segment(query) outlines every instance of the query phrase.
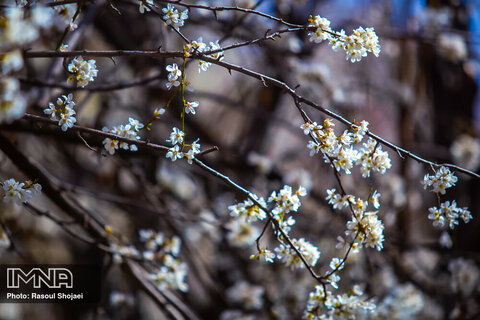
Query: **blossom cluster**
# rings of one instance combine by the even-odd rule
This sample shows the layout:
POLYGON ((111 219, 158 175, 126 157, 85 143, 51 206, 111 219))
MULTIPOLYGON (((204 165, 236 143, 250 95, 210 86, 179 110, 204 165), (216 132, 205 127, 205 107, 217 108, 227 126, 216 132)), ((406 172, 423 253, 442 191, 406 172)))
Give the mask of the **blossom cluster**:
POLYGON ((339 242, 336 247, 347 249, 351 247, 354 253, 364 246, 375 248, 380 252, 383 248, 384 234, 383 236, 384 225, 378 217, 376 211, 366 211, 370 203, 376 209, 380 208, 379 197, 382 195, 375 190, 370 196, 368 200, 363 200, 352 195, 343 195, 336 193, 336 189, 328 189, 326 199, 333 209, 341 209, 345 207, 349 207, 352 213, 351 219, 346 224, 347 229, 345 232, 346 239, 338 237, 339 242))
POLYGON ((431 191, 436 193, 445 194, 447 189, 455 185, 458 179, 447 167, 442 166, 440 169, 435 172, 435 175, 426 174, 422 182, 424 189, 431 187, 431 191))
MULTIPOLYGON (((264 199, 253 194, 252 196, 260 206, 250 199, 247 199, 242 202, 228 206, 228 208, 231 217, 235 218, 226 225, 229 231, 227 237, 230 244, 237 247, 249 247, 254 244, 257 238, 260 234, 259 228, 252 223, 263 220, 267 218, 267 214, 261 207, 266 208, 266 203, 264 199)), ((262 253, 250 258, 259 260, 262 256, 266 261, 273 262, 274 254, 267 249, 262 249, 262 253)))
MULTIPOLYGON (((260 230, 253 223, 253 222, 266 219, 268 214, 260 207, 266 207, 266 203, 263 198, 259 198, 255 195, 252 195, 256 201, 261 205, 259 206, 250 199, 248 199, 242 202, 228 206, 229 213, 234 219, 225 225, 229 231, 227 237, 229 243, 236 247, 249 247, 255 243, 255 241, 260 234, 260 230)), ((272 262, 275 255, 271 256, 273 254, 267 249, 263 249, 262 253, 250 258, 260 261, 260 257, 264 257, 268 261, 272 262)))
POLYGON ((166 237, 163 233, 157 232, 150 229, 140 229, 139 234, 140 242, 144 243, 146 250, 142 252, 144 259, 151 261, 159 261, 163 264, 158 270, 150 275, 150 279, 156 283, 161 290, 168 289, 173 289, 185 292, 188 290, 188 286, 185 282, 185 278, 187 274, 187 265, 179 260, 178 255, 179 257, 181 246, 181 241, 179 237, 174 236, 170 238, 166 237))
MULTIPOLYGON (((214 42, 210 42, 210 46, 203 42, 203 37, 199 37, 197 40, 193 40, 185 46, 185 52, 187 57, 194 53, 200 53, 218 51, 213 53, 207 55, 207 56, 220 61, 224 59, 224 53, 221 49, 221 47, 218 40, 214 42)), ((209 62, 202 60, 198 60, 198 69, 199 73, 203 71, 207 71, 210 66, 211 66, 211 62, 209 62)))
POLYGON ((313 320, 330 320, 337 319, 342 320, 362 318, 368 314, 370 314, 375 310, 376 306, 372 301, 367 301, 361 288, 357 285, 354 286, 351 291, 343 294, 334 295, 329 291, 324 289, 324 287, 320 285, 316 285, 313 291, 309 295, 309 297, 306 310, 304 314, 304 319, 313 320), (327 314, 322 314, 320 313, 324 307, 327 309, 327 314))
POLYGON ((301 205, 300 198, 306 196, 307 192, 304 187, 300 186, 297 190, 293 191, 292 187, 286 184, 277 194, 276 191, 273 191, 268 199, 268 203, 274 205, 274 207, 271 211, 272 216, 278 223, 280 227, 284 232, 288 234, 296 221, 291 215, 288 216, 286 215, 292 212, 297 212, 301 205))
POLYGON ((375 140, 371 138, 358 149, 354 149, 354 145, 360 143, 368 130, 368 121, 362 121, 358 124, 351 127, 351 131, 346 130, 337 136, 332 127, 335 125, 331 119, 326 119, 322 125, 308 122, 301 126, 305 135, 309 135, 313 139, 307 143, 307 147, 310 151, 310 157, 320 152, 323 154, 325 161, 330 163, 339 173, 342 169, 346 174, 351 174, 351 170, 355 165, 359 165, 363 177, 369 177, 372 170, 384 174, 387 169, 391 168, 391 161, 387 152, 382 150, 382 148, 375 140))
MULTIPOLYGON (((245 217, 246 221, 250 223, 250 222, 254 222, 258 220, 263 220, 267 217, 267 213, 257 205, 250 199, 246 199, 245 201, 235 204, 229 206, 228 208, 231 216, 236 218, 241 216, 245 217)), ((264 207, 266 207, 265 199, 261 198, 257 198, 257 201, 264 207)))
MULTIPOLYGON (((236 246, 247 247, 253 244, 261 233, 253 223, 257 221, 265 220, 270 214, 272 219, 276 219, 276 226, 281 229, 274 230, 280 239, 284 239, 284 234, 287 235, 296 221, 290 214, 297 211, 301 205, 300 198, 307 194, 306 189, 300 186, 296 191, 291 186, 285 185, 280 191, 273 191, 267 201, 253 194, 250 196, 254 199, 248 199, 240 203, 234 204, 229 206, 230 215, 236 219, 230 222, 227 226, 230 229, 228 237, 230 243, 236 246), (266 211, 267 204, 273 207, 268 214, 266 211)), ((257 245, 258 252, 249 257, 254 260, 264 260, 271 263, 276 258, 292 269, 301 268, 305 267, 304 263, 301 258, 297 253, 297 250, 310 266, 315 266, 321 254, 320 250, 315 246, 303 238, 297 239, 293 238, 291 241, 296 250, 293 247, 282 242, 279 246, 274 249, 275 253, 266 248, 257 245)))
POLYGON ((327 195, 326 199, 330 205, 332 205, 333 209, 341 209, 345 207, 349 207, 351 205, 355 208, 362 211, 366 209, 370 202, 376 210, 380 207, 379 199, 382 195, 376 190, 374 190, 366 201, 363 200, 352 195, 342 195, 336 192, 336 189, 326 189, 327 195))
MULTIPOLYGON (((375 248, 380 252, 383 248, 384 234, 383 236, 384 227, 383 222, 378 217, 376 212, 362 212, 361 216, 352 217, 352 219, 346 223, 347 229, 345 233, 347 241, 352 245, 353 251, 360 249, 363 246, 375 248)), ((339 246, 344 246, 341 240, 339 246)))
POLYGON ((173 5, 169 4, 164 8, 162 10, 163 14, 163 19, 167 25, 169 25, 178 30, 179 28, 183 26, 186 19, 188 19, 188 9, 183 10, 185 11, 179 12, 173 5))
POLYGON ((188 292, 188 286, 185 281, 186 276, 188 271, 186 264, 180 261, 180 259, 172 257, 171 255, 163 255, 163 265, 159 268, 158 272, 150 274, 150 280, 156 283, 160 290, 179 290, 183 292, 188 292))
POLYGON ((348 35, 346 33, 343 29, 339 32, 333 31, 330 26, 331 21, 318 15, 309 17, 309 24, 308 26, 316 29, 313 31, 308 33, 310 40, 319 43, 327 39, 333 50, 337 51, 340 48, 344 49, 346 53, 346 59, 352 62, 360 61, 364 57, 366 57, 369 52, 378 57, 380 52, 380 46, 378 37, 373 28, 366 28, 360 27, 354 30, 352 34, 348 35))
MULTIPOLYGON (((439 207, 435 206, 430 207, 428 218, 433 221, 433 226, 441 229, 448 228, 452 229, 459 224, 459 220, 462 219, 466 224, 473 218, 467 207, 462 208, 458 207, 456 202, 454 199, 452 202, 446 201, 441 203, 439 202, 439 207)), ((439 200, 441 195, 445 194, 447 189, 454 186, 459 179, 446 167, 442 166, 432 175, 426 174, 422 182, 424 189, 431 188, 431 191, 436 193, 439 200)))
MULTIPOLYGON (((103 127, 102 131, 122 137, 133 140, 140 140, 140 136, 138 136, 138 133, 144 126, 139 120, 129 117, 129 122, 124 125, 114 126, 110 129, 106 127, 103 127)), ((109 138, 105 138, 103 141, 104 149, 111 155, 115 154, 115 150, 120 148, 124 150, 137 151, 138 147, 134 144, 130 144, 114 139, 109 138)))
POLYGON ((139 239, 146 249, 141 252, 135 247, 131 245, 121 245, 114 242, 109 245, 113 255, 113 259, 115 263, 121 263, 126 258, 133 258, 138 259, 142 258, 153 263, 157 262, 161 265, 149 274, 149 279, 155 283, 161 290, 168 290, 172 289, 187 292, 188 286, 185 282, 185 278, 187 274, 187 265, 180 261, 179 257, 181 246, 181 239, 175 236, 171 238, 165 237, 163 233, 158 233, 149 229, 141 229, 139 232, 139 239))
MULTIPOLYGON (((290 246, 282 244, 279 247, 275 248, 275 251, 277 259, 283 262, 286 266, 291 268, 293 270, 298 269, 305 268, 305 264, 295 250, 290 246)), ((296 249, 300 252, 310 266, 315 266, 319 259, 321 254, 320 250, 316 246, 302 238, 298 239, 292 239, 292 243, 296 249)))
POLYGON ((169 65, 165 68, 169 73, 167 77, 168 78, 168 82, 166 84, 167 89, 169 90, 173 87, 177 87, 180 85, 181 81, 182 71, 181 71, 176 63, 171 64, 173 65, 169 65))
POLYGON ((145 245, 146 249, 143 253, 143 257, 147 260, 153 260, 166 254, 170 254, 176 257, 180 254, 181 244, 181 239, 175 235, 171 238, 165 237, 164 233, 158 232, 158 233, 150 229, 141 229, 139 232, 139 237, 141 242, 145 245))
POLYGON ((68 65, 67 69, 72 74, 68 78, 68 82, 76 81, 77 85, 83 88, 90 82, 94 81, 94 79, 97 75, 98 71, 96 68, 96 61, 93 59, 88 60, 84 60, 83 57, 79 56, 74 58, 68 65))
POLYGON ((31 181, 19 182, 12 178, 0 183, 2 187, 0 190, 0 198, 3 198, 3 202, 9 203, 11 202, 19 205, 32 199, 32 197, 40 193, 41 189, 42 189, 40 184, 31 181))
POLYGON ((439 209, 435 206, 429 208, 429 213, 428 218, 433 221, 433 226, 442 229, 446 227, 452 229, 459 224, 459 220, 462 219, 464 223, 468 223, 473 217, 467 207, 461 208, 458 207, 454 199, 452 202, 448 201, 441 203, 439 209))
POLYGON ((173 145, 166 154, 166 158, 170 158, 172 162, 177 160, 186 157, 188 163, 192 164, 196 154, 200 153, 200 144, 198 143, 199 139, 197 139, 191 144, 185 144, 184 139, 185 133, 181 130, 175 127, 174 127, 171 132, 169 137, 166 141, 171 143, 173 145), (188 152, 184 152, 183 149, 187 146, 191 147, 188 152))
POLYGON ((55 119, 58 112, 59 120, 58 125, 61 127, 62 131, 66 131, 67 129, 72 127, 76 121, 75 115, 76 113, 74 109, 75 103, 72 99, 73 99, 73 95, 71 93, 67 95, 63 95, 57 98, 56 104, 49 102, 48 108, 45 108, 44 111, 45 114, 50 115, 51 119, 55 119))

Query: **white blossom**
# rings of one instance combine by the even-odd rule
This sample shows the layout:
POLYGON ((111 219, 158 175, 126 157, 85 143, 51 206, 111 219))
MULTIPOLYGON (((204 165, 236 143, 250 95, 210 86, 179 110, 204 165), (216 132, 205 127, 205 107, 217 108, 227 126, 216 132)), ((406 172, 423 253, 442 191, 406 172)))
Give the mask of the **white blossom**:
POLYGON ((0 190, 0 198, 3 198, 3 202, 10 203, 14 203, 19 205, 32 199, 32 197, 38 194, 42 189, 40 184, 29 181, 23 182, 19 182, 12 178, 7 180, 6 180, 1 183, 2 187, 0 190))
POLYGON ((70 63, 67 68, 71 75, 68 79, 69 82, 77 81, 77 86, 84 87, 90 82, 94 81, 94 79, 97 75, 98 71, 96 68, 96 62, 93 58, 87 61, 83 59, 84 58, 80 56, 73 59, 70 63))
POLYGON ((311 41, 318 43, 329 39, 329 43, 335 51, 341 48, 345 50, 346 54, 346 59, 352 62, 360 61, 364 57, 366 57, 369 52, 378 57, 380 50, 379 40, 373 28, 366 28, 360 27, 354 30, 351 35, 347 35, 344 30, 337 32, 331 29, 329 20, 318 15, 309 17, 309 28, 315 28, 315 30, 308 33, 311 41))
MULTIPOLYGON (((138 130, 141 130, 144 126, 140 121, 133 118, 129 116, 129 123, 124 125, 114 126, 110 129, 107 127, 103 127, 102 131, 132 140, 140 140, 140 136, 138 134, 138 130)), ((108 138, 104 138, 103 143, 104 147, 110 155, 114 154, 116 150, 120 149, 132 151, 137 151, 138 147, 134 144, 132 144, 114 139, 108 138)))
POLYGON ((440 204, 440 209, 435 206, 429 208, 429 213, 428 218, 433 221, 433 226, 441 229, 447 227, 452 229, 459 224, 459 220, 462 219, 464 223, 468 223, 472 218, 470 211, 466 208, 462 208, 458 207, 455 200, 451 201, 446 201, 440 204))
POLYGON ((188 9, 183 10, 185 11, 180 12, 172 5, 167 3, 167 7, 166 7, 162 9, 163 15, 164 13, 163 18, 166 24, 171 26, 176 29, 178 29, 183 26, 186 19, 188 19, 188 9))
POLYGON ((447 188, 454 186, 458 179, 447 167, 442 166, 440 169, 435 172, 435 175, 428 175, 430 174, 425 175, 422 183, 424 186, 424 190, 431 186, 432 190, 431 191, 436 193, 445 194, 447 188))
POLYGON ((166 158, 170 158, 172 162, 177 161, 175 160, 179 159, 183 158, 184 154, 180 151, 180 149, 179 145, 174 145, 176 146, 171 147, 167 153, 166 156, 166 158))
MULTIPOLYGON (((255 204, 251 199, 244 200, 244 202, 229 206, 228 209, 232 217, 245 217, 247 222, 253 222, 258 220, 262 220, 266 219, 267 215, 265 211, 255 204)), ((258 199, 259 203, 266 207, 265 201, 262 198, 258 199)))
POLYGON ((191 113, 192 115, 196 114, 196 113, 195 107, 196 109, 199 105, 199 102, 195 101, 191 102, 186 102, 185 105, 185 113, 187 114, 191 113))
POLYGON ((151 10, 150 6, 154 5, 153 4, 153 0, 137 0, 139 5, 139 12, 142 14, 146 12, 152 11, 151 10))
POLYGON ((172 143, 170 144, 175 145, 184 141, 184 132, 179 129, 175 127, 174 127, 171 132, 169 137, 170 138, 165 141, 172 143))
POLYGON ((261 248, 259 252, 250 256, 250 259, 255 260, 264 260, 267 262, 273 263, 276 256, 273 252, 265 248, 261 248))
MULTIPOLYGON (((275 248, 275 252, 278 259, 284 263, 293 270, 299 268, 306 268, 302 261, 300 257, 293 248, 281 244, 279 247, 275 248)), ((298 250, 302 255, 310 266, 315 266, 317 262, 320 257, 321 253, 318 248, 303 238, 298 239, 292 239, 292 243, 298 250)))

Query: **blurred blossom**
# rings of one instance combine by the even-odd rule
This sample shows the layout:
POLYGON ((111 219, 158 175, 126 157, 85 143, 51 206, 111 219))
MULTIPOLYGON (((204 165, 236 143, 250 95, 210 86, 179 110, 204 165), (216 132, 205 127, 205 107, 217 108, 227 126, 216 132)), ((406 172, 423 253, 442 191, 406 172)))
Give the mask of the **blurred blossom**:
POLYGON ((448 232, 447 231, 443 231, 440 236, 439 241, 439 243, 442 247, 447 248, 451 248, 453 244, 452 241, 452 240, 448 232))
POLYGON ((344 93, 342 88, 337 85, 335 79, 332 79, 330 69, 326 64, 318 63, 305 63, 302 61, 297 61, 294 66, 296 71, 296 77, 301 89, 309 96, 321 101, 321 104, 328 104, 332 102, 342 102, 344 99, 344 93))
POLYGON ((233 220, 226 225, 227 229, 229 229, 227 237, 228 241, 232 246, 239 247, 248 247, 254 244, 261 231, 259 228, 253 225, 246 220, 245 216, 241 216, 233 220))
POLYGON ((282 50, 286 50, 293 53, 297 53, 301 52, 303 46, 303 42, 299 37, 294 34, 284 34, 279 38, 275 38, 275 40, 274 45, 278 47, 278 48, 282 50))
POLYGON ((434 320, 440 320, 445 319, 444 314, 445 314, 443 306, 439 304, 434 300, 426 295, 425 299, 425 303, 423 308, 421 312, 417 315, 417 319, 434 320))
POLYGON ((161 291, 166 290, 179 290, 183 292, 188 292, 188 284, 184 281, 187 275, 188 269, 187 264, 182 262, 178 259, 173 258, 171 255, 165 255, 163 258, 164 265, 159 268, 158 272, 150 273, 150 278, 158 287, 161 291))
POLYGON ((405 189, 405 185, 404 181, 402 177, 396 174, 391 174, 385 182, 385 186, 388 191, 387 196, 389 196, 395 207, 400 207, 406 204, 407 199, 405 189))
POLYGON ((0 53, 0 73, 3 74, 7 74, 11 72, 20 70, 23 66, 23 59, 22 54, 20 50, 15 50, 8 52, 0 53))
MULTIPOLYGON (((75 3, 71 3, 73 4, 69 4, 57 6, 53 7, 55 14, 53 18, 53 24, 57 29, 63 31, 68 25, 69 27, 74 15, 77 10, 77 4, 75 3)), ((55 0, 55 2, 61 1, 59 0, 55 0)))
POLYGON ((452 61, 453 62, 457 62, 464 61, 468 55, 467 46, 464 39, 461 35, 450 33, 441 33, 438 39, 438 53, 444 58, 452 61))
POLYGON ((273 167, 273 164, 272 159, 267 156, 259 154, 259 153, 253 151, 248 154, 247 158, 248 164, 257 168, 261 173, 266 174, 270 173, 273 167))
POLYGON ((300 186, 304 187, 307 191, 307 192, 311 190, 312 188, 312 177, 309 171, 306 170, 302 168, 298 169, 294 169, 290 171, 284 176, 284 180, 285 184, 290 185, 295 188, 297 188, 300 186))
POLYGON ((403 265, 418 274, 428 275, 436 269, 440 260, 440 256, 434 251, 422 248, 416 250, 407 252, 402 256, 402 261, 403 265))
POLYGON ((439 8, 425 7, 417 12, 414 17, 412 23, 412 27, 417 31, 422 31, 428 33, 433 33, 445 28, 450 24, 451 18, 451 12, 449 8, 445 7, 439 8))
POLYGON ((474 171, 479 168, 480 160, 480 140, 475 138, 468 135, 460 135, 453 143, 450 148, 450 151, 454 159, 454 162, 460 166, 464 167, 467 169, 474 171))
POLYGON ((157 178, 163 185, 171 190, 175 195, 181 199, 186 200, 192 199, 195 195, 197 188, 195 182, 182 171, 170 165, 163 164, 157 172, 157 178))
MULTIPOLYGON (((5 230, 1 229, 0 230, 0 248, 3 248, 7 249, 10 247, 11 243, 5 230)), ((1 256, 1 252, 0 250, 0 254, 1 256)))
POLYGON ((202 210, 199 215, 198 222, 188 227, 185 233, 186 237, 193 243, 198 243, 203 235, 210 239, 216 243, 221 240, 221 236, 220 231, 218 225, 219 223, 214 213, 209 210, 202 210))
POLYGON ((450 261, 448 268, 451 273, 451 278, 450 285, 453 291, 462 294, 465 298, 472 294, 477 284, 479 279, 480 273, 479 269, 473 260, 468 260, 461 258, 450 261))
POLYGON ((417 314, 424 308, 424 298, 422 293, 414 286, 408 283, 404 285, 400 285, 394 288, 390 294, 382 300, 378 306, 377 313, 382 319, 405 320, 415 319, 417 314))
POLYGON ((372 285, 372 291, 378 294, 384 292, 388 292, 397 285, 397 279, 392 268, 388 266, 385 266, 380 269, 374 276, 370 285, 372 285))
POLYGON ((24 96, 20 90, 20 85, 19 81, 15 78, 11 77, 0 78, 0 123, 4 122, 8 123, 23 116, 25 112, 27 102, 24 96))
POLYGON ((271 307, 271 311, 274 318, 274 319, 283 320, 287 320, 291 319, 291 310, 287 307, 285 302, 282 302, 276 301, 274 305, 271 307))
POLYGON ((26 44, 35 40, 39 37, 39 28, 46 28, 50 26, 52 22, 52 9, 38 6, 32 9, 30 15, 26 16, 24 10, 18 7, 9 8, 3 13, 0 16, 4 16, 2 27, 0 30, 0 48, 2 50, 26 44))
POLYGON ((133 295, 125 293, 114 291, 110 293, 110 298, 109 296, 110 304, 113 306, 126 306, 130 307, 134 306, 135 302, 133 295))
POLYGON ((261 309, 263 304, 263 299, 264 289, 262 286, 252 285, 245 281, 238 281, 235 285, 227 290, 227 298, 230 302, 243 305, 247 309, 261 309))

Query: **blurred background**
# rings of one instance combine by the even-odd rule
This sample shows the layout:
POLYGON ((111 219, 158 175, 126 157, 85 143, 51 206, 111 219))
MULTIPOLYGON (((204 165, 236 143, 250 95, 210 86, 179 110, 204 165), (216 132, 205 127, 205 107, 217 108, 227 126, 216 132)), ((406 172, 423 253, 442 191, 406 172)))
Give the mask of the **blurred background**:
MULTIPOLYGON (((309 43, 306 32, 284 34, 279 39, 224 52, 225 60, 281 80, 309 99, 353 121, 369 120, 369 130, 424 158, 441 163, 453 163, 479 173, 480 155, 480 100, 478 89, 480 78, 480 1, 397 1, 221 0, 217 1, 194 1, 199 4, 253 8, 293 23, 306 24, 310 15, 320 15, 332 21, 331 28, 350 32, 359 26, 375 27, 382 48, 379 58, 371 56, 353 64, 346 60, 343 52, 333 52, 327 43, 309 43)), ((112 240, 141 249, 139 229, 152 229, 168 237, 179 236, 182 244, 180 259, 188 265, 188 292, 173 291, 173 295, 201 319, 300 319, 314 282, 306 270, 292 271, 279 263, 261 263, 248 259, 256 250, 252 240, 236 241, 240 231, 235 231, 227 206, 246 199, 218 179, 183 161, 172 162, 163 154, 140 147, 138 152, 120 151, 107 157, 100 138, 88 136, 84 139, 97 150, 89 150, 73 131, 60 134, 58 128, 20 120, 0 126, 1 133, 55 181, 59 191, 73 203, 113 229, 112 240)), ((469 207, 474 220, 450 230, 437 230, 428 218, 428 210, 438 200, 419 183, 432 168, 409 159, 401 159, 397 153, 384 147, 390 154, 393 166, 385 175, 373 174, 370 179, 363 179, 358 169, 341 178, 348 193, 366 198, 372 188, 382 193, 379 216, 385 223, 384 251, 367 249, 351 256, 341 274, 340 293, 358 283, 379 307, 370 319, 480 319, 479 246, 480 181, 458 172, 459 181, 441 200, 456 200, 459 207, 469 207)), ((304 123, 291 98, 278 89, 214 65, 206 72, 198 73, 196 61, 187 65, 186 74, 196 91, 186 94, 188 101, 199 101, 196 115, 185 117, 187 137, 199 138, 203 149, 217 145, 221 151, 207 154, 203 161, 265 199, 285 184, 307 187, 309 194, 303 201, 292 236, 306 238, 323 251, 316 270, 325 270, 332 257, 341 256, 343 250, 335 248, 338 236, 343 234, 348 216, 331 210, 325 201, 326 189, 338 187, 332 169, 319 157, 310 157, 300 125, 304 123)), ((61 304, 0 304, 0 319, 169 319, 168 313, 148 296, 123 264, 114 263, 109 253, 73 237, 50 218, 25 207, 1 202, 0 211, 3 247, 0 251, 0 263, 94 263, 103 265, 102 300, 98 307, 61 304)), ((94 83, 81 90, 70 90, 33 84, 27 79, 64 85, 67 76, 60 59, 26 59, 24 68, 15 74, 21 81, 29 113, 43 115, 42 110, 59 95, 74 92, 78 125, 99 129, 126 123, 131 115, 146 124, 155 108, 165 106, 173 92, 166 90, 166 65, 182 60, 139 57, 96 58, 99 73, 94 83), (123 83, 156 76, 146 84, 120 90, 90 91, 89 86, 123 83)), ((140 15, 136 1, 86 1, 75 30, 67 35, 68 50, 180 50, 184 43, 152 11, 140 15)), ((204 42, 220 40, 221 46, 261 37, 268 31, 283 28, 266 18, 238 12, 191 9, 182 32, 191 40, 202 36, 204 42)), ((180 127, 181 98, 176 97, 161 119, 153 123, 152 131, 141 131, 142 138, 164 145, 173 126, 180 127)), ((32 51, 53 50, 66 25, 56 24, 31 45, 32 51)), ((8 156, 0 152, 0 178, 32 179, 8 156)), ((46 194, 33 199, 33 205, 65 219, 70 215, 46 194)), ((70 3, 57 12, 66 21, 70 20, 78 5, 70 3)), ((320 123, 326 118, 318 111, 304 107, 311 119, 320 123)), ((273 249, 276 243, 268 231, 261 242, 273 249)), ((248 231, 255 235, 263 228, 260 223, 248 231)), ((72 226, 73 231, 84 234, 81 224, 72 226)), ((346 128, 336 123, 337 135, 346 128)), ((155 1, 161 8, 167 4, 155 1)))

